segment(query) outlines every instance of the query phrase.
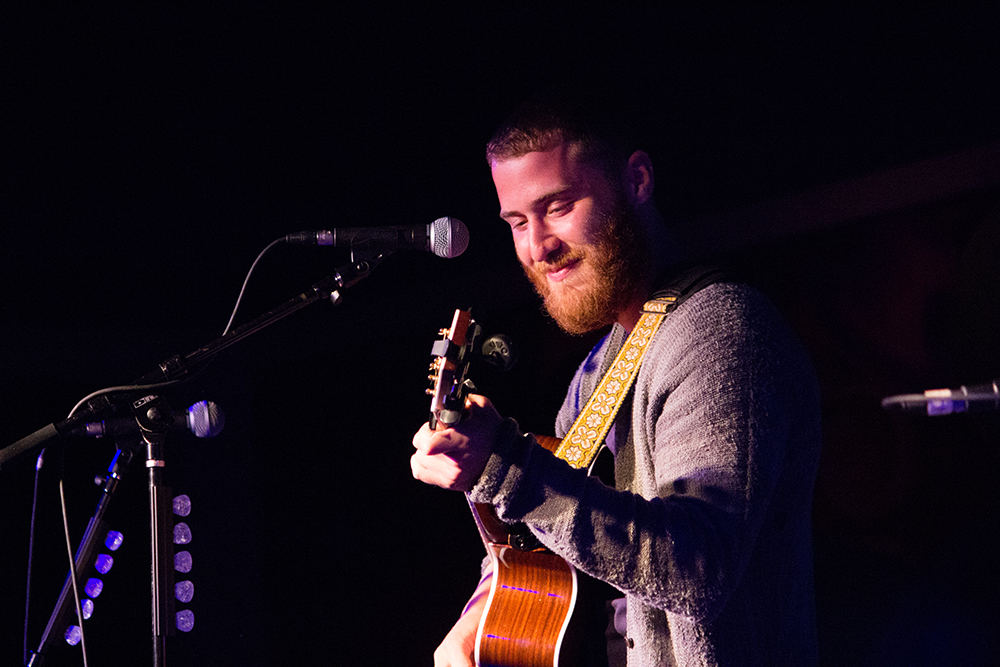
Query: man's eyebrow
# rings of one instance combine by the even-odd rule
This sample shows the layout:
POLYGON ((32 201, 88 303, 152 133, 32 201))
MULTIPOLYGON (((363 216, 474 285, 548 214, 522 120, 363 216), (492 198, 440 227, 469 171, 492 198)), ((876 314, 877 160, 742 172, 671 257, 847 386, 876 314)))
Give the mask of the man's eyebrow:
MULTIPOLYGON (((572 185, 565 185, 538 197, 529 204, 530 208, 537 208, 538 206, 547 204, 553 200, 557 199, 573 189, 572 185)), ((521 213, 514 211, 501 210, 499 217, 506 219, 507 217, 521 215, 521 213)))

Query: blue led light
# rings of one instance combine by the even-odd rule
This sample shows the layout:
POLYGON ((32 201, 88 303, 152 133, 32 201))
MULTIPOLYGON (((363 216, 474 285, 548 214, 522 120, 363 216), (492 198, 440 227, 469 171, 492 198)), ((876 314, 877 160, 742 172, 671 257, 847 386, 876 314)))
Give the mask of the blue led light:
POLYGON ((74 646, 80 643, 82 636, 82 632, 79 626, 75 625, 71 625, 66 631, 64 636, 67 643, 74 646))
POLYGON ((114 559, 109 555, 105 554, 101 554, 96 558, 95 567, 100 574, 107 574, 114 565, 114 559))
POLYGON ((121 545, 123 541, 123 534, 117 531, 110 531, 107 536, 105 542, 105 546, 111 551, 116 551, 121 545))
POLYGON ((96 599, 101 593, 103 589, 103 583, 101 579, 95 578, 89 578, 85 587, 85 591, 88 596, 96 599))
POLYGON ((174 567, 176 571, 183 573, 187 573, 191 571, 193 562, 191 554, 187 551, 180 551, 175 554, 174 561, 174 567))
POLYGON ((179 516, 186 517, 190 514, 191 508, 191 499, 185 494, 176 496, 173 500, 173 513, 179 516))
POLYGON ((193 629, 194 623, 194 613, 190 610, 183 610, 176 613, 176 626, 179 631, 184 632, 189 632, 193 629))
POLYGON ((188 580, 186 580, 175 583, 175 596, 177 600, 183 603, 188 603, 193 599, 194 591, 194 587, 192 582, 188 580))
POLYGON ((174 544, 189 544, 192 539, 192 534, 190 529, 186 523, 181 522, 174 525, 174 544))

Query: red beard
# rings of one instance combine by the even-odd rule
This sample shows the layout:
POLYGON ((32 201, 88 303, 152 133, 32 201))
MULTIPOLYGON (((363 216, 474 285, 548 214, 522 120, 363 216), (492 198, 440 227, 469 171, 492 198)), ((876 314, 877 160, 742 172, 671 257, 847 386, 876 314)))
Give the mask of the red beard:
POLYGON ((634 299, 652 262, 636 214, 620 197, 610 212, 606 213, 598 226, 596 238, 584 246, 570 248, 546 262, 523 266, 525 272, 544 301, 545 309, 561 328, 571 334, 584 334, 615 322, 618 316, 634 299), (578 260, 576 274, 559 283, 551 283, 545 275, 569 264, 578 260))

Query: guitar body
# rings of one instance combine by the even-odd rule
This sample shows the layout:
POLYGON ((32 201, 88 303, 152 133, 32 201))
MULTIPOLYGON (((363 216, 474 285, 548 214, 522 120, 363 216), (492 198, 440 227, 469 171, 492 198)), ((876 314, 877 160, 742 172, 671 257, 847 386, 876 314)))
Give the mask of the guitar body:
MULTIPOLYGON (((579 572, 562 558, 538 545, 524 526, 504 523, 497 517, 491 504, 469 503, 492 564, 491 589, 477 635, 475 658, 478 667, 607 667, 605 632, 608 620, 604 602, 612 597, 607 586, 579 572)), ((557 437, 535 435, 536 441, 551 451, 561 442, 557 437)))
POLYGON ((478 630, 475 656, 478 667, 565 667, 571 664, 560 658, 564 641, 577 599, 578 587, 576 570, 563 559, 547 551, 519 551, 505 545, 489 544, 488 549, 493 565, 493 577, 487 605, 478 630))

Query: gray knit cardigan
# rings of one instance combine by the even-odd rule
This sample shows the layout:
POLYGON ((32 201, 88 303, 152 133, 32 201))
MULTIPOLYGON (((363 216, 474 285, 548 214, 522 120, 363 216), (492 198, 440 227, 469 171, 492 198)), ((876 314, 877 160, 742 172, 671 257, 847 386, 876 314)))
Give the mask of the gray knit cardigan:
MULTIPOLYGON (((811 542, 811 503, 820 447, 818 391, 811 363, 772 305, 760 293, 741 285, 720 282, 698 291, 666 318, 648 350, 631 398, 631 420, 620 414, 615 427, 615 490, 562 462, 537 444, 510 419, 470 497, 475 501, 493 503, 503 521, 524 522, 544 545, 581 570, 622 590, 627 600, 628 665, 646 667, 673 665, 812 665, 817 661, 811 542)), ((592 352, 578 370, 556 421, 556 435, 565 435, 599 378, 602 361, 623 338, 617 327, 592 352)))

